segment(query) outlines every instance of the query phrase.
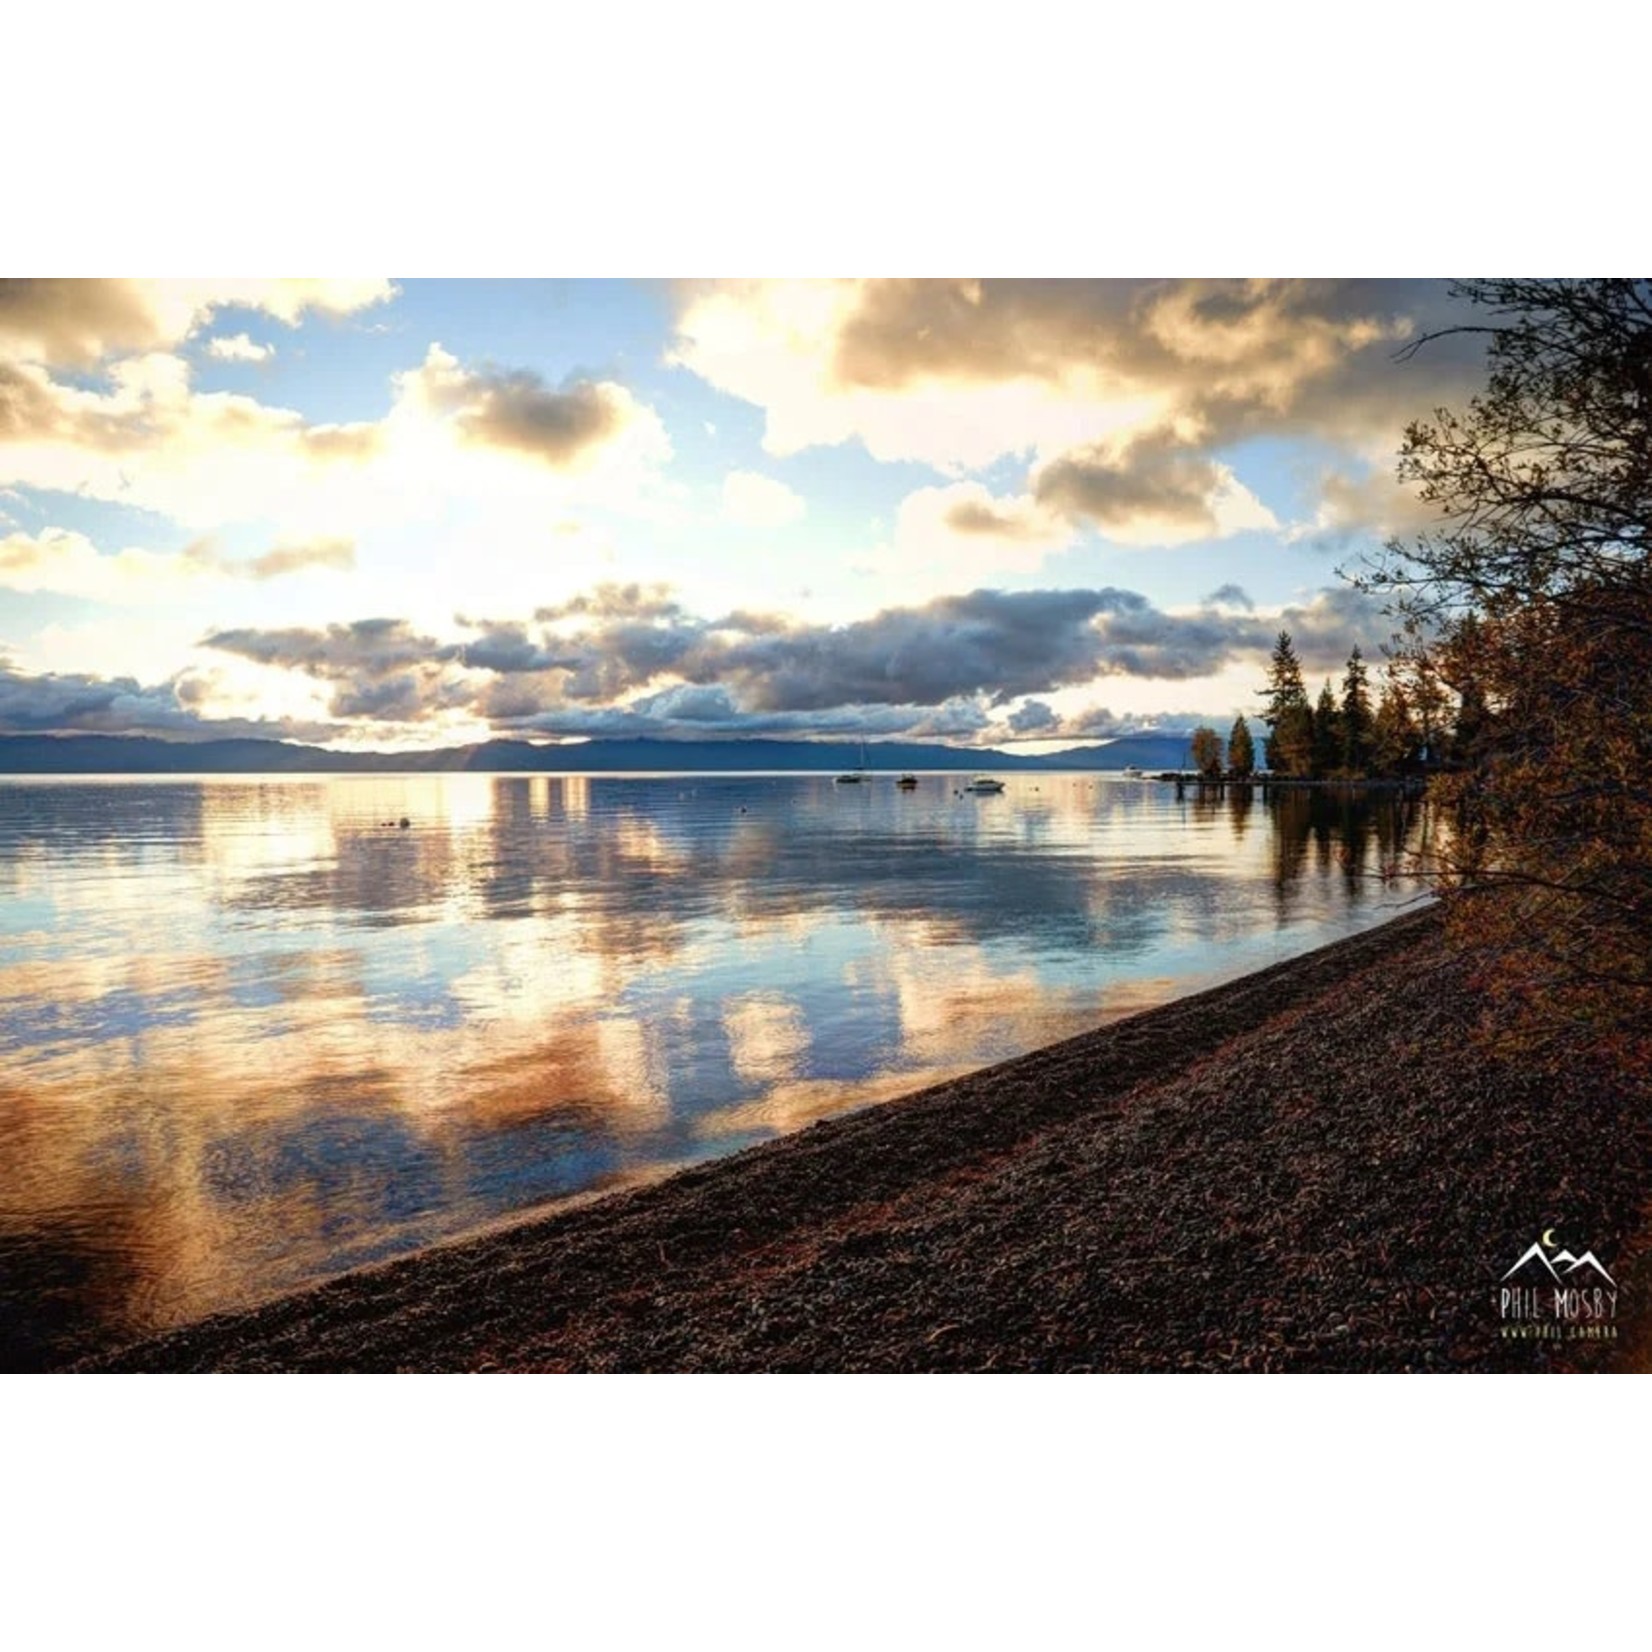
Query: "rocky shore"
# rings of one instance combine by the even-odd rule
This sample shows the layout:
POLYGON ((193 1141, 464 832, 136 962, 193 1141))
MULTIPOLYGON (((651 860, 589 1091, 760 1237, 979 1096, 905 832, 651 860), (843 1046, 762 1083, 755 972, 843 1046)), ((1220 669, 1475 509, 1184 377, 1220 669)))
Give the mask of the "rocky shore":
POLYGON ((1483 1052, 1472 1037, 1481 1009, 1468 968, 1445 948, 1437 915, 1427 910, 1289 962, 906 1099, 851 1115, 645 1187, 345 1277, 243 1313, 217 1317, 88 1363, 89 1370, 941 1371, 1550 1370, 1644 1367, 1652 1356, 1652 1269, 1645 1251, 1648 1151, 1646 1100, 1604 1066, 1580 1061, 1556 1077, 1483 1052), (1551 1229, 1555 1249, 1592 1250, 1612 1275, 1614 1316, 1567 1321, 1552 1337, 1499 1296, 1501 1275, 1551 1229))

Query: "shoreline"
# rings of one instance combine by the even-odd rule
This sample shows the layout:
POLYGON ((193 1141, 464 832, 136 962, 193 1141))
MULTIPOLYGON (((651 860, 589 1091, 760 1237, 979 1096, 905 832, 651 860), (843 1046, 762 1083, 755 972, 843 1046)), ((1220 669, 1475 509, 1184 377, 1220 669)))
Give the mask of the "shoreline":
POLYGON ((1464 965, 1446 952, 1432 907, 998 1065, 574 1207, 536 1214, 86 1360, 75 1370, 660 1370, 1570 1370, 1641 1362, 1642 1237, 1647 1128, 1610 1073, 1574 1070, 1556 1081, 1497 1058, 1463 1058, 1477 1007, 1464 965), (1610 1342, 1503 1337, 1493 1300, 1498 1275, 1530 1240, 1534 1220, 1613 1262, 1624 1313, 1610 1342))

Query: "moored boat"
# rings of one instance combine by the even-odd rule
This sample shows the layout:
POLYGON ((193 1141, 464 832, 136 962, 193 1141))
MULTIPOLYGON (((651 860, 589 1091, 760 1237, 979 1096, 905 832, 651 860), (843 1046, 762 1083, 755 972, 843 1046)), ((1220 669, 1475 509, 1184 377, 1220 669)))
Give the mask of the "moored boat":
POLYGON ((840 785, 859 784, 863 783, 867 778, 865 751, 865 740, 860 742, 860 764, 856 771, 847 771, 836 776, 836 783, 840 785))

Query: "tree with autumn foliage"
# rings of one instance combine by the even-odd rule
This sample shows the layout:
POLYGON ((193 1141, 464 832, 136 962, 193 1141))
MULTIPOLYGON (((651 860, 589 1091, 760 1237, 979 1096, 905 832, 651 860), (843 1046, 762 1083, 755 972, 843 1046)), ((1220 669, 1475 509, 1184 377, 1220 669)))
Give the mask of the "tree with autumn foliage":
POLYGON ((1245 717, 1241 714, 1236 717, 1228 740, 1227 757, 1228 770, 1236 779, 1249 780, 1255 771, 1255 758, 1254 743, 1245 717))
POLYGON ((1219 735, 1211 728, 1202 726, 1194 731, 1191 737, 1191 755, 1194 767, 1204 779, 1219 780, 1223 772, 1223 748, 1219 735))
POLYGON ((1416 713, 1398 672, 1391 670, 1385 679, 1372 720, 1371 749, 1371 772, 1380 778, 1398 778, 1412 773, 1420 762, 1423 742, 1416 713))
POLYGON ((1358 582, 1388 596, 1408 638, 1404 654, 1419 720, 1438 710, 1415 702, 1424 685, 1444 685, 1450 728, 1431 730, 1448 762, 1434 789, 1456 826, 1439 878, 1454 935, 1484 957, 1483 981, 1514 1013, 1504 1023, 1559 1051, 1609 1039, 1652 1069, 1652 502, 1652 280, 1486 280, 1463 284, 1488 347, 1489 384, 1461 410, 1443 410, 1407 431, 1399 472, 1439 518, 1433 530, 1372 560, 1358 582))

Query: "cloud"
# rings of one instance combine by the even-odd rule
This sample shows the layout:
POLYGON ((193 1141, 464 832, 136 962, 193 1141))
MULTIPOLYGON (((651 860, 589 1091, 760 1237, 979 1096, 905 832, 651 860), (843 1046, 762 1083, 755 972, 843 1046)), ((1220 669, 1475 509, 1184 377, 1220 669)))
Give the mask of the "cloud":
POLYGON ((25 673, 0 660, 0 732, 11 734, 56 733, 148 734, 209 738, 323 739, 336 732, 322 724, 282 718, 207 718, 202 715, 200 686, 186 674, 165 683, 145 685, 128 676, 106 678, 85 674, 25 673))
POLYGON ((998 573, 1035 571, 1050 553, 1071 543, 1076 533, 1070 521, 1044 507, 1029 495, 996 496, 977 481, 916 489, 902 500, 897 511, 892 547, 893 559, 903 575, 926 569, 945 574, 953 585, 961 579, 987 579, 998 573))
POLYGON ((640 737, 678 739, 745 738, 902 738, 972 742, 992 725, 988 712, 978 699, 960 697, 937 706, 901 705, 846 705, 820 709, 754 713, 744 709, 721 686, 677 685, 622 706, 602 707, 563 701, 539 701, 511 722, 504 731, 519 736, 588 737, 640 737))
POLYGON ((375 618, 317 628, 235 628, 208 633, 200 645, 258 664, 300 672, 330 688, 329 712, 336 718, 396 723, 423 722, 469 706, 476 691, 455 668, 463 664, 463 645, 441 642, 415 631, 404 619, 375 618))
POLYGON ((1440 527, 1442 518, 1439 509, 1420 498, 1415 490, 1400 483, 1392 472, 1373 470, 1362 473, 1326 471, 1319 480, 1320 505, 1313 521, 1295 531, 1292 537, 1339 549, 1361 540, 1405 539, 1440 527))
POLYGON ((210 531, 238 521, 270 524, 284 537, 312 538, 345 526, 358 534, 467 509, 502 534, 525 532, 546 513, 590 502, 634 513, 652 509, 659 468, 672 452, 659 418, 618 385, 580 383, 552 391, 530 374, 469 371, 435 345, 418 368, 392 378, 385 417, 347 424, 313 423, 298 413, 241 394, 196 391, 185 357, 156 352, 121 358, 87 384, 61 380, 40 364, 0 358, 0 486, 12 483, 119 502, 162 514, 191 528, 210 531))
POLYGON ((105 357, 167 349, 188 337, 221 308, 232 306, 260 311, 292 326, 310 310, 339 317, 390 300, 395 290, 387 280, 374 279, 210 280, 156 281, 124 280, 0 279, 0 351, 23 362, 87 366, 105 357))
POLYGON ((1479 359, 1479 345, 1461 340, 1416 367, 1393 359, 1401 342, 1454 314, 1444 282, 1341 280, 1109 280, 887 281, 860 283, 836 323, 829 385, 899 392, 935 380, 960 388, 1019 380, 1049 384, 1071 394, 1145 396, 1174 408, 1173 420, 1188 435, 1228 439, 1260 424, 1288 423, 1306 411, 1319 419, 1337 402, 1352 425, 1377 417, 1388 425, 1397 409, 1414 407, 1416 389, 1479 359))
POLYGON ((263 581, 311 568, 324 568, 346 572, 355 566, 355 542, 350 537, 336 536, 295 544, 281 544, 243 563, 218 563, 224 571, 263 581))
POLYGON ((240 363, 262 363, 273 359, 276 353, 273 346, 256 343, 246 333, 215 337, 209 341, 207 348, 209 355, 220 361, 240 363))
POLYGON ((1407 420, 1468 392, 1478 382, 1481 340, 1445 339, 1403 363, 1395 357, 1403 342, 1459 316, 1442 281, 1080 281, 715 282, 685 287, 671 360, 763 410, 767 450, 780 454, 857 439, 879 460, 918 460, 956 477, 1006 458, 1026 459, 1038 502, 1130 543, 1169 543, 1275 525, 1269 512, 1232 476, 1224 451, 1255 436, 1309 433, 1366 457, 1392 450, 1407 420))
POLYGON ((878 283, 782 281, 707 284, 687 287, 669 360, 765 411, 765 450, 781 455, 858 438, 881 461, 918 460, 951 474, 983 467, 999 456, 1033 447, 1072 445, 1139 417, 1145 409, 1126 398, 1109 412, 1100 396, 1076 400, 1046 382, 1019 373, 967 388, 936 375, 897 384, 873 375, 847 380, 838 371, 839 340, 878 283))
POLYGON ((484 623, 477 628, 480 634, 461 644, 460 662, 468 668, 507 675, 574 669, 579 663, 579 657, 560 647, 531 639, 524 625, 517 623, 484 623))
POLYGON ((1116 713, 1106 707, 1093 704, 1064 715, 1042 702, 1031 701, 987 734, 993 744, 1012 744, 1022 740, 1083 742, 1106 741, 1146 732, 1189 729, 1200 724, 1227 726, 1232 716, 1191 710, 1145 713, 1116 713))
MULTIPOLYGON (((635 605, 627 607, 624 590, 611 588, 553 610, 537 638, 521 626, 473 624, 474 640, 443 643, 400 620, 378 619, 322 628, 234 629, 209 633, 201 645, 257 663, 301 672, 330 686, 334 716, 411 718, 468 707, 494 723, 544 727, 547 714, 567 730, 571 707, 602 713, 595 724, 634 727, 650 694, 701 691, 673 707, 713 705, 705 690, 726 696, 741 718, 765 727, 814 727, 823 717, 835 724, 872 706, 925 708, 925 714, 988 694, 1000 699, 1090 677, 1105 667, 1106 635, 1092 620, 1149 609, 1144 598, 1116 591, 1008 593, 980 591, 910 609, 892 609, 846 627, 807 626, 763 616, 696 617, 648 589, 634 589, 635 605)), ((1130 653, 1142 656, 1148 644, 1132 633, 1130 653)))
POLYGON ((685 617, 686 611, 666 584, 617 583, 606 582, 557 604, 544 606, 535 611, 535 620, 551 623, 572 618, 647 620, 675 619, 685 617))
POLYGON ((85 535, 49 526, 37 534, 15 532, 0 539, 0 589, 28 592, 51 592, 122 605, 168 602, 211 582, 235 579, 264 581, 313 568, 346 570, 354 566, 355 548, 352 539, 334 536, 303 543, 280 544, 250 559, 238 560, 223 556, 210 539, 198 540, 176 553, 160 553, 136 547, 103 554, 85 535))
POLYGON ((1254 664, 1258 681, 1278 629, 1290 629, 1306 670, 1338 669, 1356 642, 1373 655, 1384 628, 1373 600, 1353 590, 1328 589, 1270 616, 1212 603, 1181 614, 1162 611, 1136 592, 1114 588, 1006 592, 982 589, 880 613, 840 626, 811 625, 770 615, 694 616, 658 587, 608 586, 542 612, 534 625, 465 620, 466 640, 441 641, 401 620, 379 619, 313 629, 239 629, 211 633, 202 646, 264 665, 300 672, 327 686, 334 717, 410 721, 464 713, 499 729, 558 733, 679 731, 713 727, 728 732, 981 729, 1000 716, 1015 734, 1070 733, 1070 724, 1037 709, 1037 697, 1115 677, 1170 682, 1204 680, 1235 664, 1254 664))
POLYGON ((207 634, 201 646, 222 650, 262 664, 277 665, 330 681, 358 677, 379 678, 411 666, 439 664, 460 658, 461 644, 440 644, 434 638, 416 633, 404 619, 372 618, 315 629, 299 627, 280 629, 233 628, 207 634))
POLYGON ((1234 476, 1231 469, 1199 454, 1166 430, 1139 437, 1121 448, 1108 443, 1071 451, 1032 473, 1036 500, 1050 510, 1093 523, 1112 539, 1127 543, 1172 544, 1221 537, 1246 530, 1277 528, 1277 519, 1234 476))
POLYGON ((200 527, 280 513, 294 501, 323 500, 340 464, 359 464, 378 453, 384 436, 380 425, 311 425, 300 414, 237 394, 194 392, 188 363, 182 357, 155 353, 118 360, 107 372, 105 388, 84 388, 55 380, 42 366, 0 360, 0 480, 138 505, 200 527))
POLYGON ((754 472, 734 471, 725 478, 722 492, 724 517, 735 525, 760 529, 778 529, 802 518, 807 508, 803 497, 782 482, 754 472))
POLYGON ((1255 604, 1244 588, 1234 583, 1226 583, 1219 587, 1204 599, 1207 606, 1218 607, 1235 607, 1250 611, 1254 610, 1255 604))
POLYGON ((954 494, 954 500, 944 511, 942 519, 946 527, 958 534, 983 536, 1013 541, 1021 541, 1039 537, 1041 526, 1031 514, 1023 501, 998 502, 975 484, 961 484, 953 489, 931 491, 954 494), (965 490, 978 490, 978 497, 956 497, 965 490))
POLYGON ((1023 737, 1037 737, 1041 732, 1061 726, 1061 718, 1048 704, 1037 700, 1028 700, 1007 719, 1007 726, 1013 734, 1023 737))
POLYGON ((554 390, 539 375, 527 370, 467 370, 438 345, 432 345, 421 367, 401 377, 404 392, 451 421, 463 440, 487 447, 501 448, 525 454, 555 468, 567 468, 638 420, 643 411, 624 387, 611 383, 575 379, 554 390))

